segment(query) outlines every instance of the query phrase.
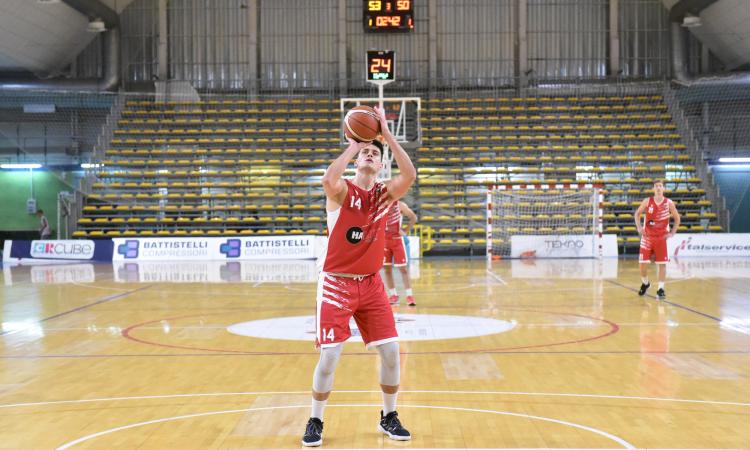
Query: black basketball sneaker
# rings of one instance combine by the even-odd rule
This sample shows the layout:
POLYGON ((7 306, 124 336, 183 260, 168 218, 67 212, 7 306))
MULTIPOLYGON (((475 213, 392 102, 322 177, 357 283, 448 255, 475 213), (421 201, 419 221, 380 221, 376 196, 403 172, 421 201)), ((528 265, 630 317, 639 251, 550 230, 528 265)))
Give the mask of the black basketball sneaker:
POLYGON ((406 441, 411 439, 411 434, 401 424, 398 418, 398 415, 396 411, 391 412, 384 416, 381 410, 381 418, 378 429, 385 434, 391 439, 401 441, 406 441))
POLYGON ((307 423, 305 433, 302 439, 302 445, 306 447, 310 447, 319 446, 322 444, 322 440, 323 422, 318 418, 311 417, 307 423))

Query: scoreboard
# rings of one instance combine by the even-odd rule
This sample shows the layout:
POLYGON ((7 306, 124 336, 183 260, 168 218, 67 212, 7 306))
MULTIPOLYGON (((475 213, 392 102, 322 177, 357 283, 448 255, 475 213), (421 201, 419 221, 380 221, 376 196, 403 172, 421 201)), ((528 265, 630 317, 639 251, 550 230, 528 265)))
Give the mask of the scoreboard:
POLYGON ((364 0, 364 27, 366 32, 408 32, 414 29, 414 17, 413 0, 364 0))

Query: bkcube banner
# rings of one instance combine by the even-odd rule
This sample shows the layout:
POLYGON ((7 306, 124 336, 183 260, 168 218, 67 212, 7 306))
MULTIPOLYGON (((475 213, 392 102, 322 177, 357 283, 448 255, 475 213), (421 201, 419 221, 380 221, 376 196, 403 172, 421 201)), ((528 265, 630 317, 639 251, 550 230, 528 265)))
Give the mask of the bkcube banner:
POLYGON ((6 240, 4 245, 3 262, 28 263, 50 263, 70 261, 84 261, 88 260, 101 261, 112 261, 112 242, 108 240, 36 240, 32 241, 16 240, 6 240))
POLYGON ((750 256, 750 233, 703 233, 699 234, 678 234, 667 240, 668 253, 672 259, 685 257, 700 256, 743 257, 750 256))
POLYGON ((314 249, 314 236, 300 235, 298 236, 278 236, 256 237, 216 238, 134 238, 130 239, 120 238, 113 239, 114 245, 113 261, 146 260, 162 261, 179 260, 270 260, 297 259, 311 259, 315 258, 314 249))
POLYGON ((93 258, 95 247, 94 241, 88 240, 36 240, 31 242, 30 254, 32 258, 55 259, 89 260, 93 258))
MULTIPOLYGON (((598 255, 598 251, 595 247, 596 243, 594 237, 590 235, 512 235, 511 240, 511 258, 586 258, 598 255)), ((614 257, 618 255, 616 235, 606 234, 602 236, 603 257, 614 257)))

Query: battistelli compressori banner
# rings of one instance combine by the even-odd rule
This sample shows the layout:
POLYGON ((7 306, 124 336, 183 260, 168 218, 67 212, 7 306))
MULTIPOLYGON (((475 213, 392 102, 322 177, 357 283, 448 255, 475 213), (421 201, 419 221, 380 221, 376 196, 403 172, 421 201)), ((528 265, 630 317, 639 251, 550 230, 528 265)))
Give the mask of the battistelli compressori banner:
POLYGON ((238 237, 186 238, 134 238, 130 239, 120 238, 113 239, 114 247, 112 261, 140 260, 165 261, 174 260, 272 260, 295 259, 315 259, 315 236, 305 235, 297 236, 238 237))

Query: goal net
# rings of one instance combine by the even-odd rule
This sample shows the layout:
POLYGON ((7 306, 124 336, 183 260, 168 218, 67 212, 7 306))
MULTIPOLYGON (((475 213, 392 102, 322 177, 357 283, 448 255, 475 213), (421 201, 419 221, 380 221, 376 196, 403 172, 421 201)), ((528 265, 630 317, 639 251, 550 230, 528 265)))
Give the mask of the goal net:
POLYGON ((584 184, 539 184, 535 185, 509 184, 489 187, 487 194, 487 212, 486 235, 488 260, 504 258, 600 258, 602 254, 602 193, 600 185, 584 184))

